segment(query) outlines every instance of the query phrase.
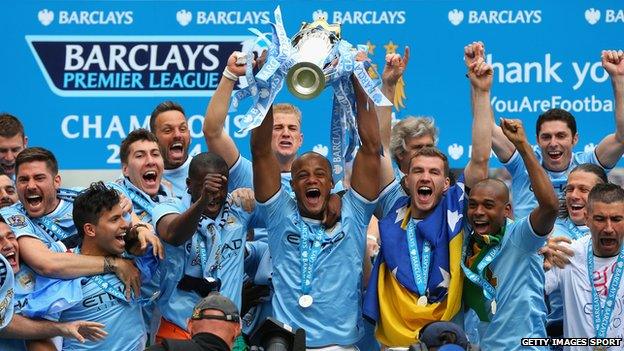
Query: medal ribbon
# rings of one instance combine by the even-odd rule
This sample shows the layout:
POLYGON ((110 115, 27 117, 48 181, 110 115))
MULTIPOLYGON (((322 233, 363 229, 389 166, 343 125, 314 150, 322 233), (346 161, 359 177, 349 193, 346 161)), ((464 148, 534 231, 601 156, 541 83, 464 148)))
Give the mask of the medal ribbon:
POLYGON ((313 237, 310 237, 310 231, 307 223, 306 223, 299 217, 300 242, 299 244, 301 271, 301 289, 303 294, 306 295, 310 292, 312 284, 312 272, 314 264, 318 257, 321 250, 321 246, 324 236, 324 231, 321 227, 312 231, 313 237), (314 242, 310 246, 310 238, 314 242))
POLYGON ((466 260, 469 248, 468 249, 469 238, 464 243, 462 251, 461 267, 468 279, 483 289, 484 296, 489 300, 493 299, 496 294, 495 288, 489 283, 485 277, 484 272, 486 268, 498 255, 501 249, 501 243, 490 248, 487 253, 477 265, 477 273, 475 273, 464 264, 466 260))
POLYGON ((567 220, 567 224, 569 232, 574 240, 580 239, 581 238, 587 234, 587 231, 583 231, 568 218, 567 220))
POLYGON ((425 296, 427 290, 427 286, 431 257, 431 243, 424 239, 422 250, 422 264, 418 250, 416 238, 416 225, 411 218, 407 227, 407 234, 409 254, 414 278, 420 296, 425 296))
POLYGON ((624 245, 621 249, 616 264, 614 272, 609 285, 607 298, 604 306, 601 306, 600 299, 594 285, 593 275, 594 269, 594 257, 592 245, 592 240, 589 240, 587 248, 587 264, 589 281, 592 293, 592 310, 594 330, 597 338, 603 338, 607 337, 607 333, 612 313, 615 307, 615 301, 624 269, 624 245))

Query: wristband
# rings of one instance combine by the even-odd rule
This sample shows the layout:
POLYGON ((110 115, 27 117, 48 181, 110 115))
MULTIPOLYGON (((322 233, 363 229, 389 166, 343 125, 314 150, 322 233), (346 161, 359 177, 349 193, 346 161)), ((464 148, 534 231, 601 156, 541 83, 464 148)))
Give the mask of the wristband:
POLYGON ((367 239, 373 241, 377 243, 378 241, 377 237, 376 237, 372 235, 367 235, 367 239))
POLYGON ((148 229, 150 228, 144 223, 139 223, 141 222, 134 224, 131 228, 131 230, 136 230, 141 227, 148 229))
POLYGON ((226 67, 223 72, 223 76, 228 79, 234 82, 237 82, 238 80, 238 76, 237 76, 233 73, 226 67))

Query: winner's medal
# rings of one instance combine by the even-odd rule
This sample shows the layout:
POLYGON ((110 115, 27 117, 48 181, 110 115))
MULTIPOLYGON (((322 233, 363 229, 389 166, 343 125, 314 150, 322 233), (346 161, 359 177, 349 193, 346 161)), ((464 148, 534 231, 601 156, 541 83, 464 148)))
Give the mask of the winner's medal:
POLYGON ((497 304, 495 300, 492 300, 490 305, 491 309, 491 313, 494 315, 496 314, 497 310, 497 304))
POLYGON ((425 306, 428 304, 428 300, 426 296, 422 295, 424 296, 420 296, 417 302, 417 305, 420 306, 424 307, 425 306))
POLYGON ((305 295, 300 296, 299 301, 298 299, 299 306, 303 308, 307 308, 311 306, 313 302, 313 299, 311 295, 309 295, 305 294, 305 295))

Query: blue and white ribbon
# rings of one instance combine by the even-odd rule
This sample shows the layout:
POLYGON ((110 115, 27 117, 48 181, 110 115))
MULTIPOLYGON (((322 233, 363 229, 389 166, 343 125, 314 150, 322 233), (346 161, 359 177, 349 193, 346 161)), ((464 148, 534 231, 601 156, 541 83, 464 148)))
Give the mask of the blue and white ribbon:
MULTIPOLYGON (((357 51, 348 41, 341 40, 332 49, 325 61, 326 64, 338 59, 336 66, 328 65, 324 72, 328 78, 326 85, 334 87, 334 107, 332 111, 330 138, 332 147, 331 154, 331 159, 335 181, 342 179, 345 163, 352 161, 356 149, 360 144, 360 139, 357 131, 355 97, 350 77, 354 73, 356 78, 376 106, 391 106, 392 104, 379 89, 380 81, 375 81, 366 73, 370 63, 355 61, 358 52, 367 50, 366 45, 358 45, 357 51)), ((240 125, 240 133, 245 133, 261 124, 276 96, 283 86, 284 81, 289 69, 299 60, 299 51, 293 48, 284 28, 280 6, 274 10, 275 23, 272 23, 272 37, 270 43, 266 36, 257 29, 249 29, 262 41, 268 43, 268 53, 266 63, 255 77, 251 76, 249 66, 246 71, 247 87, 240 90, 233 95, 230 111, 235 111, 242 100, 251 96, 255 99, 252 106, 242 119, 240 125)), ((247 64, 251 65, 251 61, 248 56, 247 64)))
POLYGON ((418 250, 416 238, 416 225, 413 220, 410 219, 407 229, 407 236, 409 253, 412 270, 415 282, 420 296, 426 296, 427 287, 431 257, 431 243, 424 239, 422 250, 422 263, 418 250))
POLYGON ((493 299, 496 295, 496 289, 486 280, 484 272, 487 266, 497 257, 500 252, 501 248, 500 244, 490 248, 485 256, 479 263, 477 266, 477 273, 475 273, 465 265, 465 263, 468 253, 468 247, 469 239, 467 239, 463 245, 461 263, 460 261, 461 267, 468 279, 482 288, 485 298, 489 300, 493 299))
POLYGON ((313 277, 312 274, 314 264, 318 257, 321 251, 322 243, 324 236, 324 231, 320 228, 313 230, 312 245, 310 245, 310 231, 307 223, 306 223, 299 217, 300 241, 299 247, 300 251, 301 275, 301 286, 302 294, 308 295, 311 290, 313 277))
POLYGON ((592 293, 592 312, 594 329, 596 334, 595 338, 606 338, 613 311, 616 305, 616 299, 624 269, 624 246, 621 248, 608 289, 608 294, 604 306, 601 306, 600 299, 594 285, 593 273, 594 271, 594 257, 592 245, 592 240, 589 239, 587 249, 587 265, 589 282, 592 293))

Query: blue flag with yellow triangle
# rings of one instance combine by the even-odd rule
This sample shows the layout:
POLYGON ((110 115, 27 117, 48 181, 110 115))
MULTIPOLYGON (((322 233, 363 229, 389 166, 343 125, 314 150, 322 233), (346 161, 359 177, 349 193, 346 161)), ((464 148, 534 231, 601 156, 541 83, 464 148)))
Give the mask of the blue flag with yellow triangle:
POLYGON ((433 321, 452 319, 460 309, 463 277, 460 265, 463 236, 465 194, 464 189, 464 179, 463 174, 454 186, 450 187, 430 214, 416 225, 418 250, 422 252, 423 239, 429 241, 433 247, 427 285, 428 304, 424 307, 417 304, 419 296, 411 265, 406 230, 411 214, 409 197, 399 198, 388 215, 379 221, 381 248, 374 265, 364 299, 363 314, 377 323, 376 338, 386 346, 408 346, 416 341, 420 330, 423 326, 433 321))

